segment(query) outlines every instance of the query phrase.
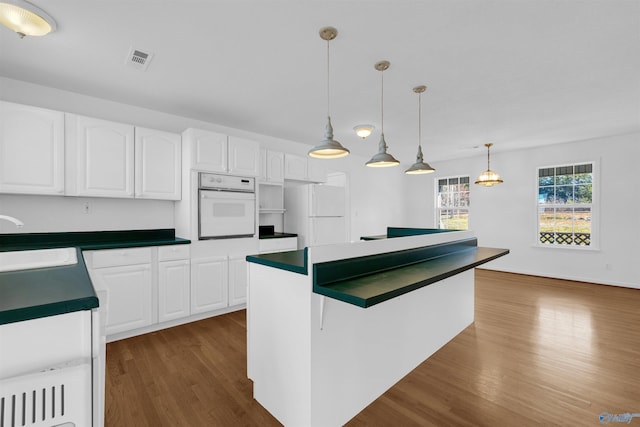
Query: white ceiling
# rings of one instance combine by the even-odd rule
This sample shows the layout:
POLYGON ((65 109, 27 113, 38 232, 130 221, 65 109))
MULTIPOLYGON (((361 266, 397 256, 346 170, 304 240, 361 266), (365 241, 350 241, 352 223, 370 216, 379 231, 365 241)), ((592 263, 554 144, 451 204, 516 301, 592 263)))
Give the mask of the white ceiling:
POLYGON ((368 157, 377 151, 380 125, 380 73, 373 68, 377 61, 387 59, 392 65, 384 74, 384 123, 389 152, 406 164, 414 162, 418 137, 417 98, 411 88, 423 83, 430 87, 422 97, 422 127, 426 162, 479 154, 483 143, 492 142, 497 151, 640 131, 640 0, 446 0, 424 1, 390 0, 349 1, 329 0, 201 0, 141 1, 31 0, 57 20, 58 30, 47 36, 21 39, 4 27, 0 28, 0 75, 8 77, 180 115, 312 145, 322 139, 326 109, 326 42, 319 38, 318 29, 329 24, 337 28, 340 35, 331 43, 331 114, 336 138, 355 153, 368 157), (124 65, 130 46, 155 54, 146 73, 124 65), (378 129, 364 141, 354 135, 353 125, 370 122, 378 129))

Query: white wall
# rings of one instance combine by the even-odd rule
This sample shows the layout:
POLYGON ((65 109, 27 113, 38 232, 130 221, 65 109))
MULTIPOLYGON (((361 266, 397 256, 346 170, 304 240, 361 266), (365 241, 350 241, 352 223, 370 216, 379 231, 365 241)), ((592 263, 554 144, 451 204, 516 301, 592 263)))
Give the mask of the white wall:
MULTIPOLYGON (((640 156, 640 133, 548 146, 532 149, 491 153, 491 166, 505 179, 503 184, 488 188, 471 184, 470 228, 475 232, 481 246, 509 248, 510 254, 488 264, 487 268, 513 272, 640 288, 640 265, 637 246, 640 239, 640 186, 632 173, 640 156), (599 249, 593 250, 542 248, 536 246, 536 175, 537 167, 579 162, 596 161, 599 168, 598 184, 594 194, 598 199, 599 212, 594 217, 594 227, 600 236, 599 249)), ((405 190, 408 195, 405 214, 406 224, 411 226, 434 227, 435 180, 439 177, 468 174, 473 182, 486 167, 486 150, 480 155, 470 158, 432 163, 436 171, 433 176, 405 178, 405 190)))
MULTIPOLYGON (((0 213, 18 217, 26 223, 25 227, 18 231, 8 222, 0 221, 0 233, 110 230, 127 229, 174 228, 173 202, 90 198, 29 196, 0 195, 0 213), (85 201, 91 201, 90 214, 83 213, 85 201)), ((190 127, 204 129, 259 141, 262 147, 305 156, 311 145, 266 136, 196 120, 52 88, 0 77, 0 99, 8 101, 79 114, 125 123, 179 133, 190 127)), ((363 165, 368 160, 352 154, 346 158, 328 161, 327 168, 348 173, 352 199, 351 210, 351 238, 357 240, 360 236, 385 233, 387 225, 397 224, 402 215, 403 196, 401 191, 402 173, 396 167, 391 170, 373 170, 363 165)))

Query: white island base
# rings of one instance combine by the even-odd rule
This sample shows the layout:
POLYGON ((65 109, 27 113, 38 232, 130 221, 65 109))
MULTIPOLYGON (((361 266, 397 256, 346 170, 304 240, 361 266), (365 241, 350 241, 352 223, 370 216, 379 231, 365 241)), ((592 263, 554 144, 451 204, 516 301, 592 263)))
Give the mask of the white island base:
POLYGON ((474 270, 470 269, 372 306, 364 308, 313 292, 313 263, 363 256, 423 246, 468 237, 470 232, 455 232, 442 235, 416 236, 378 241, 314 247, 308 249, 308 275, 249 262, 248 327, 248 377, 254 381, 254 398, 285 426, 342 426, 407 374, 474 321, 474 270))

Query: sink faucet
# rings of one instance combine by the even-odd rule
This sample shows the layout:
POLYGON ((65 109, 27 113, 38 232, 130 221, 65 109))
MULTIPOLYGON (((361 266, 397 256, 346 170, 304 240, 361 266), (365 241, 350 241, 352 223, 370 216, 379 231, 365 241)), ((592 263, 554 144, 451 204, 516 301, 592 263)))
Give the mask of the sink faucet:
POLYGON ((0 220, 4 219, 5 220, 9 221, 15 224, 17 228, 20 228, 24 226, 24 223, 18 219, 7 215, 0 215, 0 220))

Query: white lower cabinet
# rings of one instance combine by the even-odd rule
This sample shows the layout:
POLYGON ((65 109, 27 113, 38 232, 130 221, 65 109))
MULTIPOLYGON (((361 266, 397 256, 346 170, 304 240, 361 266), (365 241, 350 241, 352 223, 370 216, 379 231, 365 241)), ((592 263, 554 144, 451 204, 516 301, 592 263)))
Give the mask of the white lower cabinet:
POLYGON ((246 302, 247 288, 248 285, 247 266, 246 258, 243 256, 235 256, 229 258, 229 294, 228 298, 229 302, 229 306, 233 306, 247 303, 246 302))
POLYGON ((133 329, 144 327, 152 324, 153 320, 152 313, 152 284, 151 263, 141 264, 99 268, 94 269, 91 276, 95 287, 102 291, 101 294, 106 296, 106 301, 99 302, 106 305, 106 336, 133 329))
POLYGON ((228 261, 226 256, 213 256, 204 258, 192 259, 191 264, 191 313, 196 314, 228 307, 228 261))
POLYGON ((164 322, 189 316, 190 312, 190 261, 188 260, 180 260, 159 262, 158 267, 158 318, 159 322, 164 322))

